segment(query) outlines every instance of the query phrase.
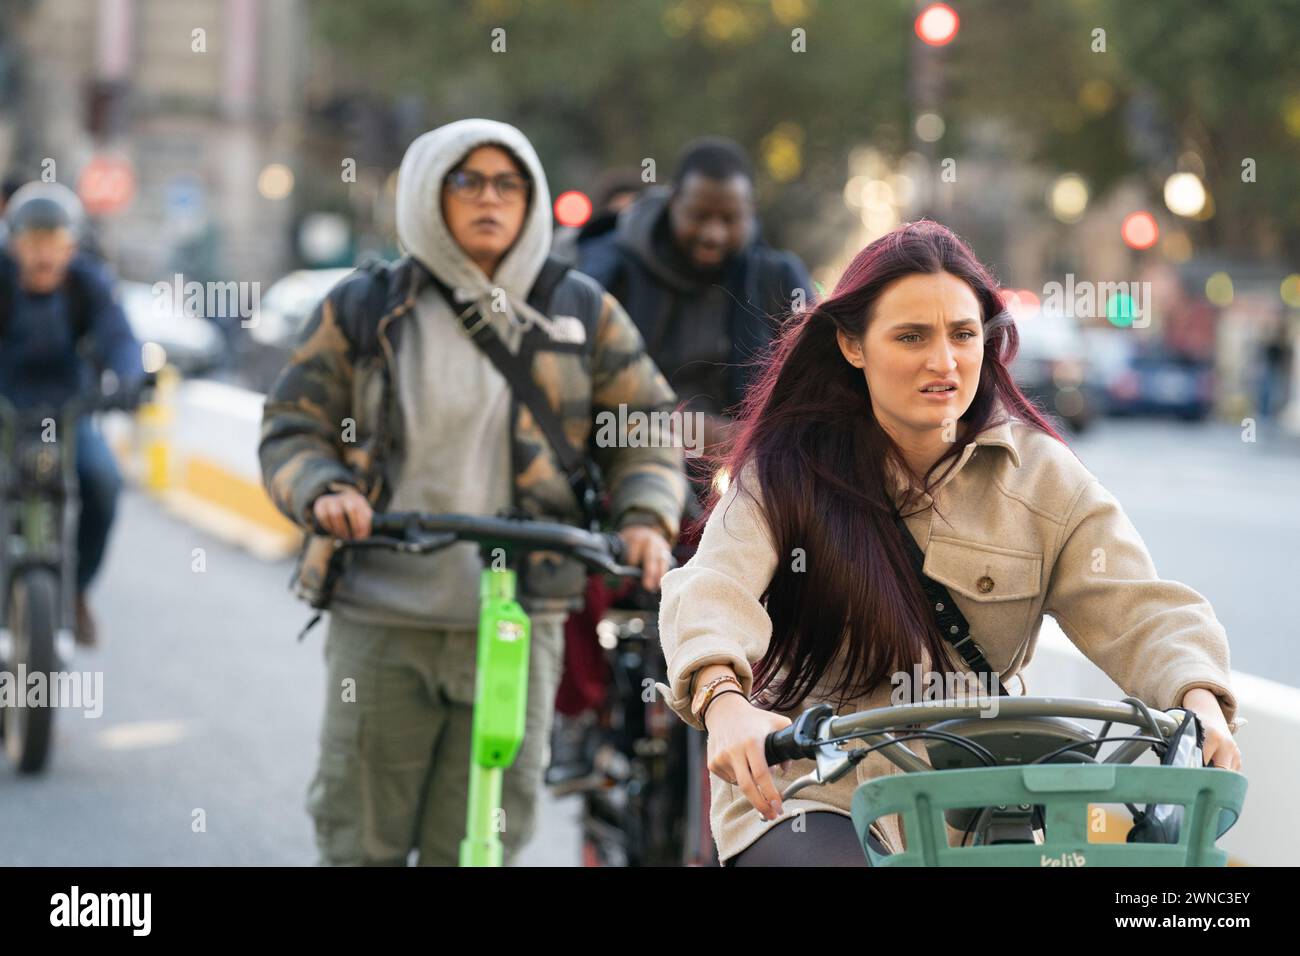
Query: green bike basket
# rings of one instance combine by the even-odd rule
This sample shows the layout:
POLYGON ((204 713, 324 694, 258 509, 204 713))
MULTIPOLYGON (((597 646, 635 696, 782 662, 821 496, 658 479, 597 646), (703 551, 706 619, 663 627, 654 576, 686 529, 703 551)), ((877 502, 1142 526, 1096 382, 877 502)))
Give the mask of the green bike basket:
POLYGON ((1222 769, 1111 764, 1027 765, 903 773, 871 780, 856 789, 850 808, 860 843, 873 866, 1226 866, 1227 854, 1214 843, 1239 818, 1248 782, 1242 774, 1222 769), (949 847, 944 815, 946 809, 1040 804, 1044 811, 1044 843, 949 847), (1088 843, 1088 804, 1180 804, 1184 811, 1178 843, 1088 843), (896 813, 901 813, 909 845, 907 851, 885 855, 874 852, 865 840, 872 820, 896 813))

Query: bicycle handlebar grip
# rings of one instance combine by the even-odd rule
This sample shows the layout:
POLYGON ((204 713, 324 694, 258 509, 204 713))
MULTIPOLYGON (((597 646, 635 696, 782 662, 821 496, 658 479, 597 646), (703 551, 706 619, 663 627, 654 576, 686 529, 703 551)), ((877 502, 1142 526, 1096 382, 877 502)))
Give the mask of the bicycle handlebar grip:
POLYGON ((626 552, 626 546, 624 540, 616 533, 606 532, 601 535, 606 540, 611 559, 616 564, 623 564, 626 552))
POLYGON ((399 537, 405 534, 407 522, 407 516, 399 513, 390 513, 376 512, 372 514, 371 534, 375 536, 386 536, 399 537))
POLYGON ((774 766, 787 760, 801 759, 804 755, 795 738, 795 725, 767 734, 764 745, 765 760, 768 766, 774 766))
POLYGON ((764 751, 768 766, 773 766, 787 760, 814 758, 818 745, 818 732, 822 721, 831 718, 835 712, 829 704, 819 704, 804 711, 790 726, 770 734, 765 738, 764 751))

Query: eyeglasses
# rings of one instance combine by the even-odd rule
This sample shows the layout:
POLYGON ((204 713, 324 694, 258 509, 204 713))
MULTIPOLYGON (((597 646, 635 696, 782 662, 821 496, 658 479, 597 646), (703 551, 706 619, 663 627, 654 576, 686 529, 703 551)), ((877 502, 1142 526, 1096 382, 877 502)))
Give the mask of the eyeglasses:
POLYGON ((521 200, 526 196, 530 184, 528 180, 519 175, 511 173, 503 173, 489 178, 478 172, 464 169, 453 171, 447 178, 445 184, 450 191, 459 198, 469 200, 477 199, 483 192, 485 186, 490 179, 497 196, 504 202, 509 203, 521 200))

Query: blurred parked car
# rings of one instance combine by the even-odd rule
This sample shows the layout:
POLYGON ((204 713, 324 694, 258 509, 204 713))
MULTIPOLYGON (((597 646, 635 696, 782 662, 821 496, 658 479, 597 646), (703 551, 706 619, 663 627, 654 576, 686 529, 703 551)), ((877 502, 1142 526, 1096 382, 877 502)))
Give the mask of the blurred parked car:
POLYGON ((249 329, 251 337, 259 344, 290 349, 314 308, 320 303, 331 288, 354 270, 350 268, 330 268, 326 269, 302 269, 290 273, 273 283, 261 298, 258 322, 249 329))
POLYGON ((354 270, 346 268, 296 270, 275 281, 261 297, 257 322, 248 328, 245 346, 239 360, 241 384, 256 391, 264 392, 269 390, 295 347, 299 335, 315 307, 321 302, 332 287, 354 270))
POLYGON ((1101 391, 1092 368, 1086 341, 1076 319, 1034 309, 1023 313, 1015 318, 1021 346, 1010 369, 1022 391, 1039 406, 1060 419, 1075 432, 1082 432, 1090 425, 1100 406, 1101 391))
POLYGON ((1173 415, 1186 420, 1201 421, 1209 415, 1214 402, 1214 374, 1212 365, 1208 362, 1177 355, 1156 340, 1140 340, 1122 331, 1099 330, 1090 343, 1102 377, 1107 415, 1173 415))
POLYGON ((119 300, 133 333, 147 350, 152 344, 163 349, 165 360, 173 365, 184 375, 198 375, 220 367, 225 359, 225 339, 220 329, 207 319, 183 311, 178 311, 155 295, 151 284, 124 280, 117 283, 119 300))

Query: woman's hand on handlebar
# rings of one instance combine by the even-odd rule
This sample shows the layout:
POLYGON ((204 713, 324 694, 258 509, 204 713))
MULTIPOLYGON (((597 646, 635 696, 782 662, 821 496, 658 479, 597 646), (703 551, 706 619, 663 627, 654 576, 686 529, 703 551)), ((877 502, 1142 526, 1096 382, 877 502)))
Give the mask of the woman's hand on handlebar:
POLYGON ((1215 694, 1206 688, 1193 688, 1185 693, 1181 705, 1194 712, 1200 720, 1205 733, 1203 757, 1206 764, 1238 772, 1242 771, 1241 754, 1229 728, 1220 704, 1215 694))
POLYGON ((624 563, 642 568, 641 586, 648 591, 657 591, 662 577, 671 564, 672 552, 666 540, 660 532, 648 525, 629 525, 618 532, 626 547, 624 563))
POLYGON ((360 540, 369 537, 371 532, 373 510, 368 500, 356 488, 344 488, 337 492, 324 494, 315 499, 312 510, 316 520, 330 535, 345 540, 360 540))
MULTIPOLYGON (((741 693, 727 693, 719 696, 709 704, 707 712, 707 758, 710 771, 740 789, 765 819, 775 819, 783 813, 780 794, 766 763, 764 746, 767 735, 791 725, 791 719, 753 706, 741 693)), ((781 765, 784 770, 789 766, 786 761, 781 765)))

